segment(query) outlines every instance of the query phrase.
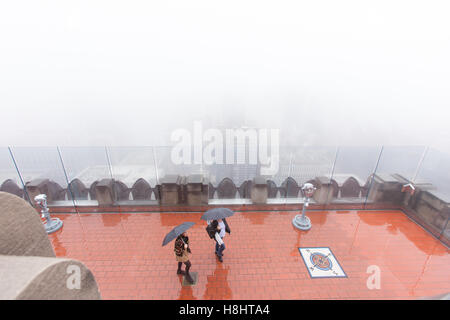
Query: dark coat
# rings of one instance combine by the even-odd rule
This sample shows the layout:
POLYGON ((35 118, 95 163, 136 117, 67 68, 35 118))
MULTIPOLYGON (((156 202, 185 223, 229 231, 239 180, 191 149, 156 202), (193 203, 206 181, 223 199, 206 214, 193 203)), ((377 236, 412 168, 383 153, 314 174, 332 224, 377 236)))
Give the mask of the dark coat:
POLYGON ((217 229, 218 225, 218 221, 217 220, 213 220, 210 225, 211 225, 211 226, 215 231, 217 229))
POLYGON ((178 256, 183 256, 183 255, 185 251, 184 245, 186 244, 188 245, 187 252, 190 253, 191 251, 189 245, 189 238, 181 235, 177 237, 177 238, 174 245, 174 251, 177 257, 178 256))

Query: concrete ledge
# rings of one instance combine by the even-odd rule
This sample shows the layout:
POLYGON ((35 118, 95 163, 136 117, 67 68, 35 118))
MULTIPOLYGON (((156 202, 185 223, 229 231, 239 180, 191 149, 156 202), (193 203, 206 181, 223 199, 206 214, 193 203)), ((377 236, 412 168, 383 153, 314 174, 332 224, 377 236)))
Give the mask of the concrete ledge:
POLYGON ((268 197, 269 189, 266 178, 261 176, 257 176, 253 179, 250 194, 251 192, 251 199, 252 203, 258 204, 262 204, 267 203, 268 197))
POLYGON ((2 209, 0 213, 0 255, 10 255, 19 256, 28 255, 50 257, 55 257, 54 251, 39 215, 33 207, 26 201, 14 195, 0 191, 0 204, 2 209))
POLYGON ((183 182, 183 178, 178 175, 168 175, 161 179, 160 189, 161 203, 163 205, 175 205, 183 203, 182 191, 182 187, 181 186, 183 182))
POLYGON ((96 199, 98 201, 98 205, 101 206, 109 206, 114 204, 114 193, 113 189, 114 181, 113 179, 102 179, 95 185, 95 189, 96 199))
POLYGON ((23 257, 15 256, 0 256, 0 288, 0 300, 97 300, 101 298, 96 281, 91 271, 80 262, 75 260, 67 259, 27 256, 23 257))
POLYGON ((314 201, 319 204, 328 204, 332 201, 334 196, 338 191, 338 187, 336 182, 333 183, 333 180, 326 177, 321 176, 319 177, 314 178, 316 179, 309 181, 315 186, 316 190, 313 196, 314 201))
POLYGON ((438 198, 430 192, 428 191, 417 188, 414 195, 406 195, 403 203, 404 211, 408 216, 426 229, 441 241, 448 246, 450 246, 450 204, 438 198))
POLYGON ((185 198, 188 205, 200 205, 208 203, 209 185, 208 181, 204 177, 203 175, 199 174, 189 175, 185 180, 183 186, 185 198))

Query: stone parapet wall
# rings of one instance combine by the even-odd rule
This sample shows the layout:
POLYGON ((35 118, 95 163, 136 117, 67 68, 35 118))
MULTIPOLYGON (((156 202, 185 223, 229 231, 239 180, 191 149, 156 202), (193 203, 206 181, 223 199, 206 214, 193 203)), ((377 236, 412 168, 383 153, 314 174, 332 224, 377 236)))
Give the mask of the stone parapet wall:
POLYGON ((447 202, 433 195, 432 191, 422 190, 418 188, 413 195, 405 195, 402 207, 407 215, 422 226, 436 237, 448 246, 450 246, 450 225, 449 221, 450 217, 450 203, 447 202))

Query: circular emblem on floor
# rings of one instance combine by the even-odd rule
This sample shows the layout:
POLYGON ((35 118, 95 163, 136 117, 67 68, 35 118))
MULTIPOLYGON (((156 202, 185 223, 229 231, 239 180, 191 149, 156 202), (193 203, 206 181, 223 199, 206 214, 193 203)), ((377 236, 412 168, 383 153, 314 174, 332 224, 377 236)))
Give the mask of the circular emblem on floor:
POLYGON ((327 256, 323 254, 318 252, 315 252, 310 255, 310 259, 313 264, 314 267, 316 267, 321 270, 326 271, 331 270, 332 268, 332 264, 331 260, 327 256))

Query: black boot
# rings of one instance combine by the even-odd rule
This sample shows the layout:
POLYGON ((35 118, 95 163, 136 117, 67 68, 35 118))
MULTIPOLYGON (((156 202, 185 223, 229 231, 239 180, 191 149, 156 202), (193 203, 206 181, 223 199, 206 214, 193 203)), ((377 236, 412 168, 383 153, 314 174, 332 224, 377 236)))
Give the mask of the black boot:
POLYGON ((179 275, 184 275, 185 273, 185 272, 181 270, 182 262, 178 262, 178 266, 177 273, 179 275))
POLYGON ((191 266, 191 265, 190 261, 187 261, 185 271, 186 269, 185 274, 185 278, 187 282, 191 284, 195 282, 194 281, 190 274, 189 275, 189 270, 191 266))

